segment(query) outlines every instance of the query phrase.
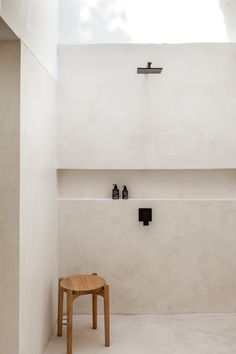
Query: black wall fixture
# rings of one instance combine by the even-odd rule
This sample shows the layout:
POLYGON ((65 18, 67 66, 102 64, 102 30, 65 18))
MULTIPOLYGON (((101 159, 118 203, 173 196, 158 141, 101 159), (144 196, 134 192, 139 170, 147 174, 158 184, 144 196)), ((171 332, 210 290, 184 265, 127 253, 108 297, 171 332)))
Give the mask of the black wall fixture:
POLYGON ((151 65, 152 65, 152 62, 148 62, 146 68, 142 67, 138 67, 137 70, 137 74, 160 74, 162 72, 163 68, 159 68, 155 67, 154 69, 151 65))
POLYGON ((150 208, 139 208, 139 221, 144 223, 143 224, 144 226, 148 226, 150 224, 148 223, 152 221, 152 209, 150 208))

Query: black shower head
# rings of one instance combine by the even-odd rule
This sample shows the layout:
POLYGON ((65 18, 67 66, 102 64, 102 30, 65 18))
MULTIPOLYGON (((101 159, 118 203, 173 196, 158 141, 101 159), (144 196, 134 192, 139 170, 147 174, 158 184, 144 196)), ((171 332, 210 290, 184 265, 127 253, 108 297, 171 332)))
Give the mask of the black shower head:
POLYGON ((161 73, 163 68, 152 68, 151 66, 152 62, 148 62, 147 65, 147 67, 145 68, 138 67, 137 70, 137 74, 159 74, 161 73))

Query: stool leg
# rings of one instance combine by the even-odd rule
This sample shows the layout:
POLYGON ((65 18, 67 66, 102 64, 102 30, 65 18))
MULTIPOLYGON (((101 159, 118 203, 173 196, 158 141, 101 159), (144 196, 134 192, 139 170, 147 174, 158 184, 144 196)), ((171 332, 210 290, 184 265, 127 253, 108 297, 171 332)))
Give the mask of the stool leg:
POLYGON ((72 291, 68 290, 67 293, 67 354, 72 354, 72 328, 73 310, 73 295, 72 291))
POLYGON ((63 279, 64 278, 59 278, 58 283, 58 319, 57 334, 58 336, 62 336, 62 330, 63 312, 63 297, 64 293, 62 288, 60 284, 63 279))
POLYGON ((109 301, 109 285, 106 284, 104 287, 104 319, 105 337, 105 346, 108 347, 110 346, 110 318, 109 301))
POLYGON ((92 299, 93 315, 93 329, 97 329, 97 295, 98 294, 94 293, 92 295, 92 299))

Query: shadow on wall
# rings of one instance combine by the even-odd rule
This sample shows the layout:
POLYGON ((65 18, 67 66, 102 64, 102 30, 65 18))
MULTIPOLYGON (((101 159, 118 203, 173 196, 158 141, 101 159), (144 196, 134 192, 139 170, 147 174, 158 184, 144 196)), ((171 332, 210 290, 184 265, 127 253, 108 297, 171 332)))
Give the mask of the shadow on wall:
POLYGON ((226 26, 228 40, 232 42, 236 42, 236 1, 234 0, 219 0, 219 2, 220 8, 223 14, 224 18, 225 28, 226 26))
POLYGON ((122 42, 130 42, 131 38, 126 29, 127 19, 123 8, 118 0, 95 0, 91 1, 85 0, 76 0, 72 1, 64 0, 60 0, 60 6, 63 14, 60 28, 64 30, 61 34, 62 44, 64 40, 70 38, 70 43, 97 43, 101 42, 105 43, 122 42), (69 23, 66 19, 70 19, 69 23))

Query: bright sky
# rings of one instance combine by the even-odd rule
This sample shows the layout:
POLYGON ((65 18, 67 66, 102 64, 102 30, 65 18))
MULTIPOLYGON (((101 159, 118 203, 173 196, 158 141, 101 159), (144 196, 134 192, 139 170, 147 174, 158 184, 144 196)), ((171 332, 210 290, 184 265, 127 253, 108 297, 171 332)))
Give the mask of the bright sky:
POLYGON ((62 17, 65 12, 65 6, 70 7, 71 16, 76 13, 78 21, 72 22, 69 17, 65 22, 66 26, 65 31, 73 36, 77 31, 82 42, 97 41, 109 41, 109 34, 120 33, 122 32, 128 34, 131 42, 149 42, 158 43, 167 42, 171 43, 186 42, 223 42, 228 41, 227 34, 224 22, 224 17, 220 7, 220 0, 60 0, 65 3, 63 10, 62 17), (78 28, 71 28, 76 25, 78 28))
POLYGON ((172 42, 219 41, 226 41, 227 37, 223 15, 219 7, 219 0, 147 0, 143 1, 127 0, 122 0, 125 11, 127 15, 127 25, 130 33, 135 42, 172 42))

